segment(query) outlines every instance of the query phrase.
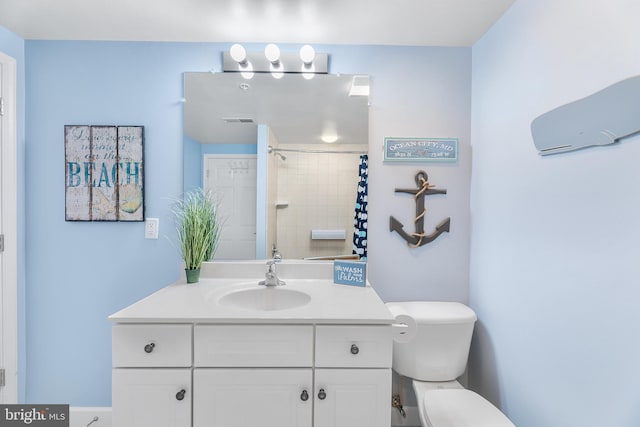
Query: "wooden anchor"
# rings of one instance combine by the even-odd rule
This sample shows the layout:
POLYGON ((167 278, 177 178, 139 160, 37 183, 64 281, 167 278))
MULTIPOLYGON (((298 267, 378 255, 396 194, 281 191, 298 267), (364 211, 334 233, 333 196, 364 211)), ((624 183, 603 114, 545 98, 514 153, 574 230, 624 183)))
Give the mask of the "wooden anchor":
POLYGON ((395 193, 405 193, 414 195, 416 206, 415 231, 410 234, 405 231, 402 223, 392 216, 390 218, 390 232, 396 231, 407 242, 410 247, 416 248, 431 242, 437 238, 442 234, 450 231, 450 218, 447 218, 437 225, 432 233, 428 234, 424 233, 424 218, 426 211, 424 196, 436 194, 447 194, 447 189, 435 189, 428 182, 428 174, 424 171, 419 171, 414 178, 418 189, 395 189, 395 193))

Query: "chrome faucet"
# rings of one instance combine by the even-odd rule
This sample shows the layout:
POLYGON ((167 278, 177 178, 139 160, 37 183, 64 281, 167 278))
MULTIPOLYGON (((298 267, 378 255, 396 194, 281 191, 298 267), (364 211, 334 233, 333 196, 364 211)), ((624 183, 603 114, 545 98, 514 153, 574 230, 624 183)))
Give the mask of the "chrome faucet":
POLYGON ((277 258, 272 260, 267 261, 266 265, 268 266, 268 270, 265 274, 265 280, 260 281, 258 284, 262 286, 272 287, 277 286, 281 286, 286 284, 285 282, 277 277, 276 268, 276 263, 281 261, 277 258))
POLYGON ((272 259, 276 260, 278 261, 282 259, 282 257, 279 251, 274 243, 273 245, 272 243, 272 259))

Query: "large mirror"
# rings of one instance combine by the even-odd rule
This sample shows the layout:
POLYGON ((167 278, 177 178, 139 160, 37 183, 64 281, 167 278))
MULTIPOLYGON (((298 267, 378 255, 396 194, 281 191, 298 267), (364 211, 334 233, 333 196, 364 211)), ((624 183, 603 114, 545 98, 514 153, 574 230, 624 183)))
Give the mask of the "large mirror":
POLYGON ((237 73, 211 73, 189 72, 184 74, 185 96, 184 119, 184 191, 199 187, 212 191, 219 200, 221 213, 225 221, 216 259, 259 259, 272 257, 275 250, 284 258, 351 258, 356 199, 358 190, 361 156, 368 150, 368 76, 318 74, 307 80, 300 74, 286 74, 278 79, 267 73, 256 73, 250 80, 237 73))

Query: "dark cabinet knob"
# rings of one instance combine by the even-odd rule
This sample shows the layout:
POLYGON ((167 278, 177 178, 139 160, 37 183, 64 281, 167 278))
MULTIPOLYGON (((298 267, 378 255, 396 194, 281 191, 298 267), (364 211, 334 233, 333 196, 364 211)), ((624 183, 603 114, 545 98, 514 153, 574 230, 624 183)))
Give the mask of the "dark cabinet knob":
POLYGON ((357 345, 356 344, 352 344, 350 350, 353 355, 357 355, 359 353, 359 349, 357 345))
POLYGON ((186 392, 186 390, 185 389, 181 389, 180 391, 176 393, 176 398, 178 401, 182 401, 184 399, 186 392))
POLYGON ((150 343, 146 345, 145 344, 144 350, 146 353, 150 353, 154 350, 155 344, 156 343, 150 343))
POLYGON ((326 393, 324 389, 320 389, 318 394, 318 398, 321 400, 324 400, 326 397, 326 393))
POLYGON ((303 401, 307 401, 309 399, 309 395, 307 391, 308 390, 303 390, 300 396, 300 399, 303 401))

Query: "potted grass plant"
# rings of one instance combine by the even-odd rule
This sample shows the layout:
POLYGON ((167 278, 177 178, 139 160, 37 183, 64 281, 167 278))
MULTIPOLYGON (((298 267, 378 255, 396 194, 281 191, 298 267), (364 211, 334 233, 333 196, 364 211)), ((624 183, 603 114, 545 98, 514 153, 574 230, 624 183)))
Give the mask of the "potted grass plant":
POLYGON ((179 248, 184 261, 187 283, 195 283, 199 281, 200 271, 202 263, 212 259, 216 251, 219 239, 221 225, 218 213, 218 204, 208 193, 201 189, 195 189, 185 193, 182 200, 176 201, 173 212, 178 236, 179 248))

